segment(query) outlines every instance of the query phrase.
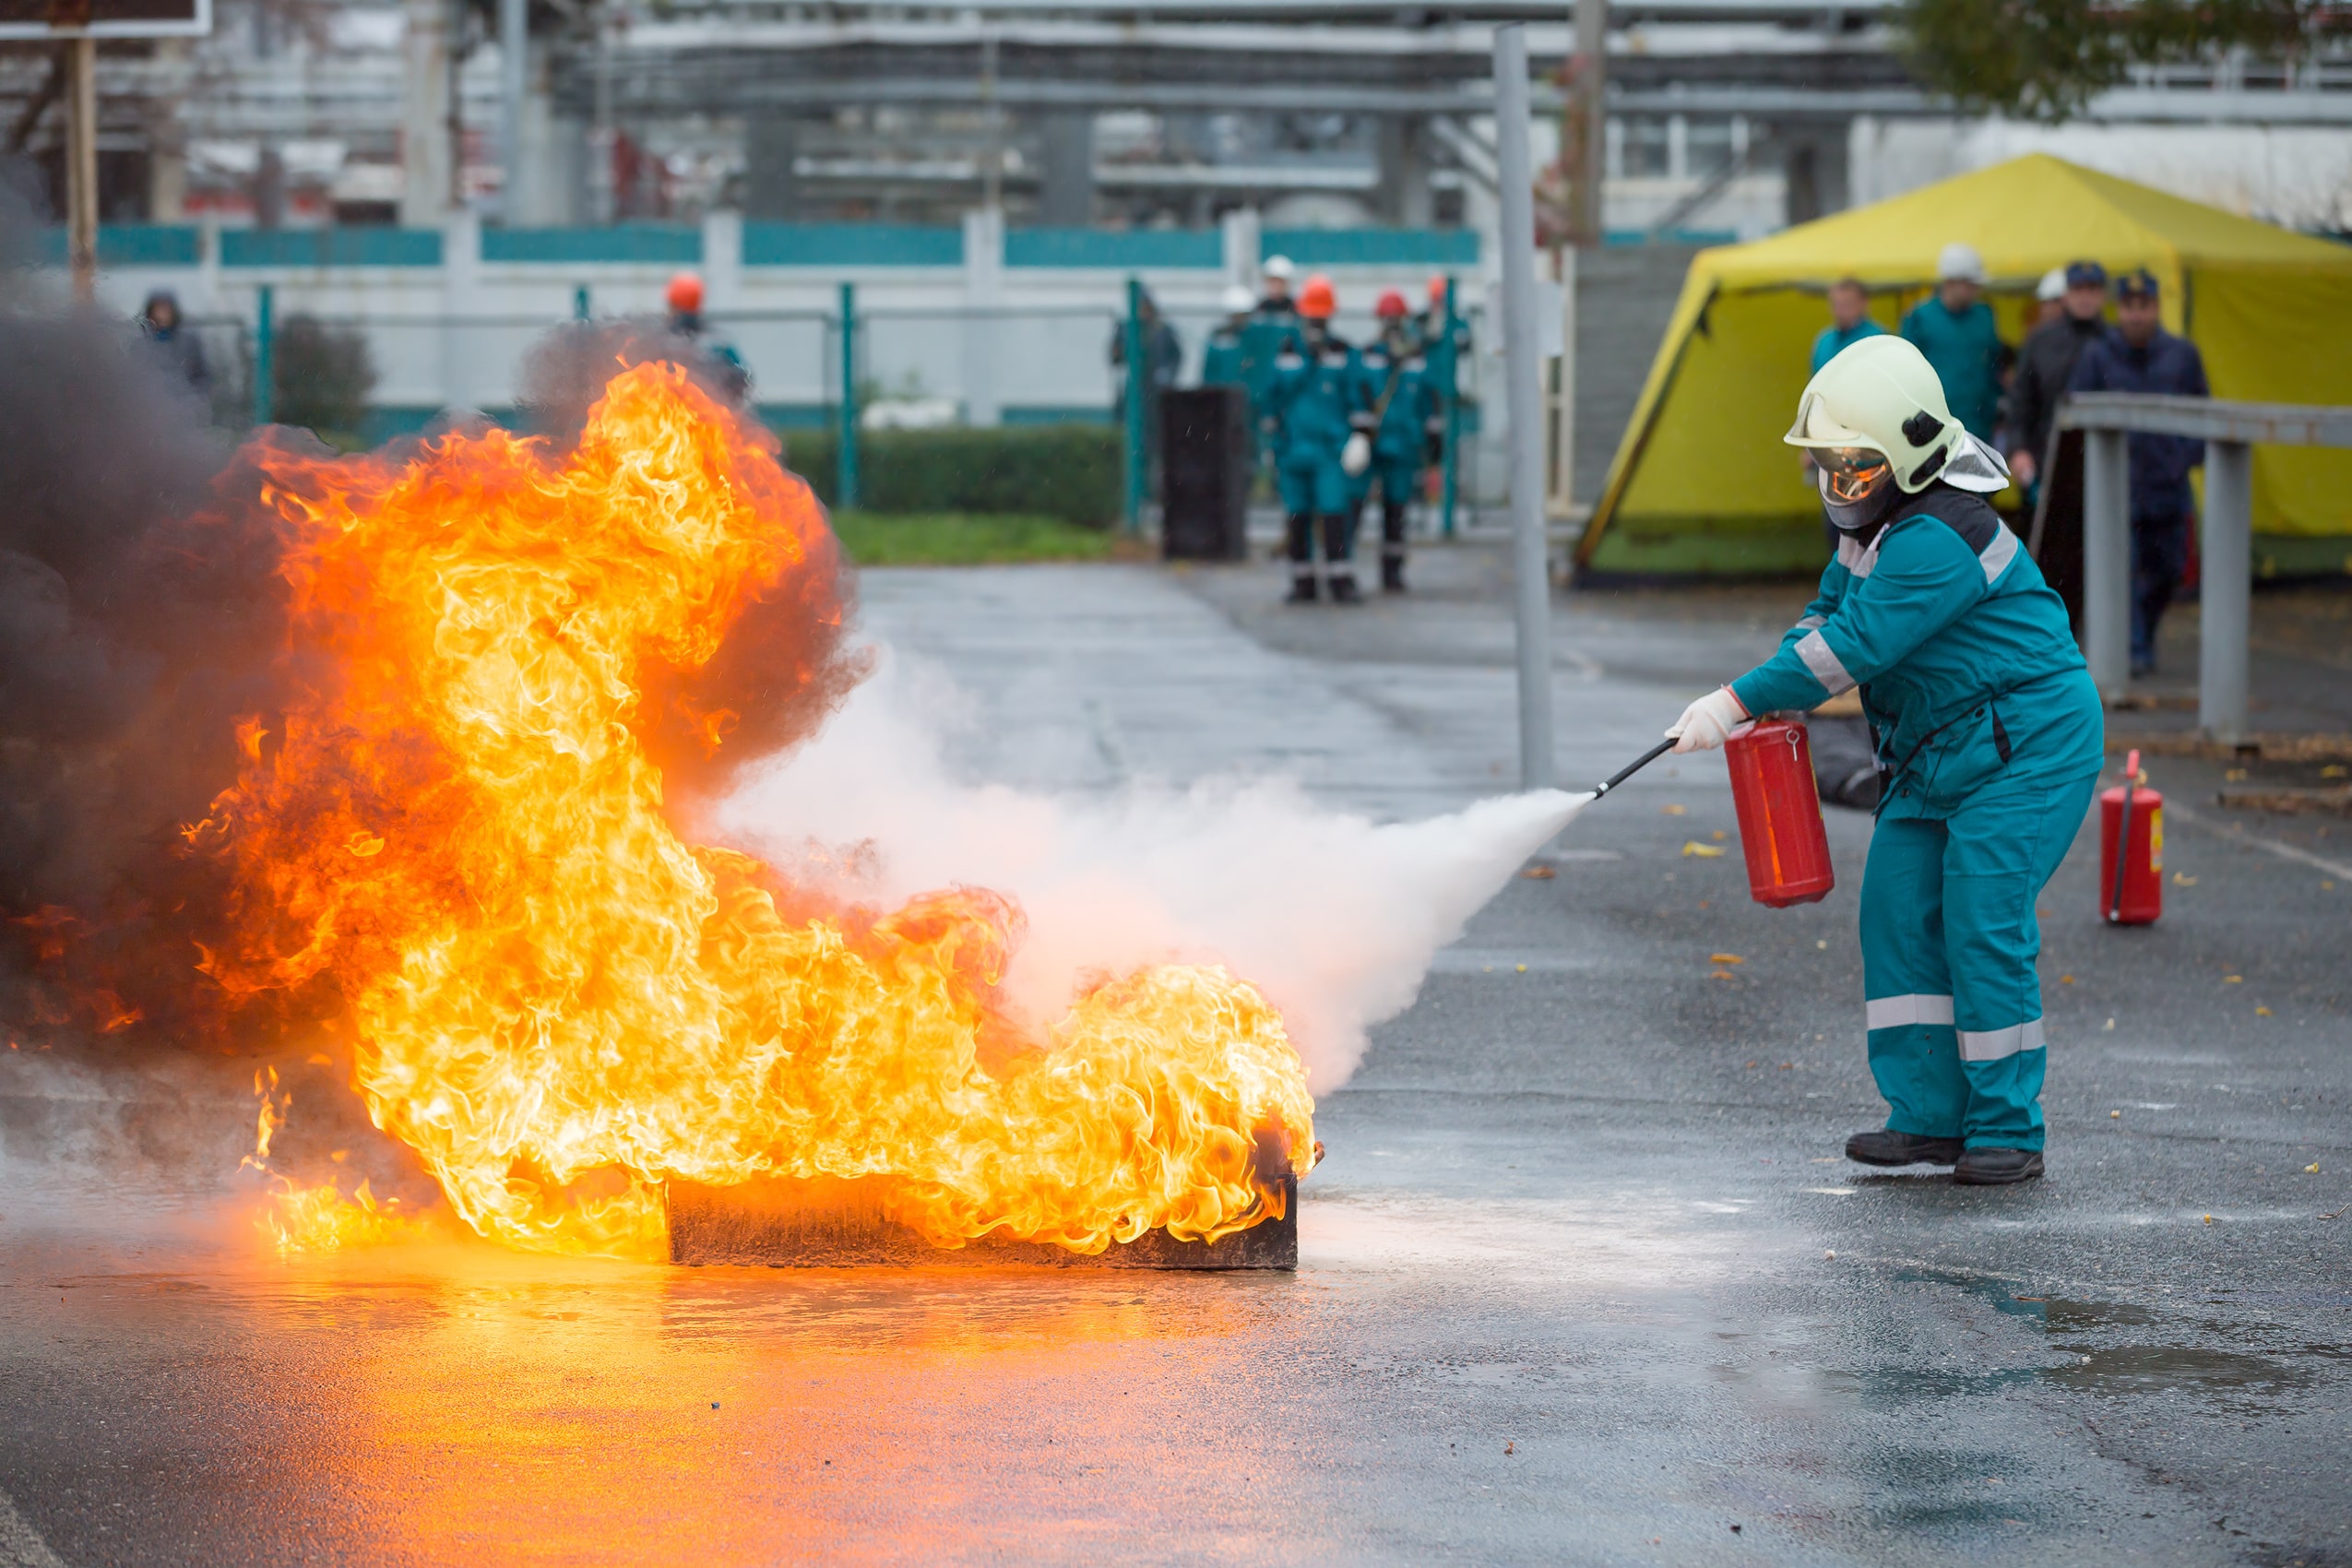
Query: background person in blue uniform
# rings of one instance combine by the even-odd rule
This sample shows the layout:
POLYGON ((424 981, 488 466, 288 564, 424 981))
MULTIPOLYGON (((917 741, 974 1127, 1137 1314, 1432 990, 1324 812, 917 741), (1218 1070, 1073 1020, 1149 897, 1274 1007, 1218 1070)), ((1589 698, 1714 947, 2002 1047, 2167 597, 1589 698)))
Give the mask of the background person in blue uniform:
POLYGON ((1244 285, 1233 284, 1225 291, 1221 302, 1227 317, 1205 339, 1201 386, 1247 386, 1245 335, 1255 313, 1256 298, 1244 285))
POLYGON ((1361 598, 1352 572, 1352 516, 1348 477, 1342 465, 1343 448, 1369 415, 1364 375, 1357 351, 1328 330, 1336 305, 1335 287, 1327 278, 1318 274, 1308 279, 1298 295, 1299 333, 1277 355, 1268 404, 1277 422, 1277 478, 1288 520, 1288 552, 1293 568, 1289 602, 1311 602, 1319 597, 1313 551, 1319 534, 1324 552, 1324 568, 1334 601, 1351 604, 1361 598))
POLYGON ((1993 442, 2012 350, 2000 338, 1991 308, 1978 297, 1987 278, 1982 259, 1971 246, 1957 243, 1945 245, 1939 255, 1936 292, 1906 314, 1900 334, 1918 349, 1940 378, 1952 412, 1978 442, 1993 442))
POLYGON ((1439 398, 1419 335, 1409 321, 1404 294, 1391 289, 1379 297, 1374 311, 1382 327, 1378 339, 1362 351, 1361 360, 1373 424, 1367 465, 1353 479, 1352 501, 1360 508, 1374 485, 1380 490, 1382 512, 1381 580, 1384 592, 1400 593, 1405 590, 1408 507, 1419 486, 1425 444, 1439 413, 1439 398))
POLYGON ((1816 374, 1841 350, 1864 338, 1881 335, 1886 330, 1868 315, 1869 295, 1866 286, 1857 278, 1847 277, 1831 285, 1827 298, 1833 321, 1818 334, 1812 348, 1810 374, 1816 374))
POLYGON ((1860 912, 1870 1066, 1891 1111, 1884 1129, 1848 1139, 1847 1158, 1871 1165, 1954 1164, 1954 1181, 1991 1185, 2039 1177, 2045 1127, 2038 1101, 2047 1059, 2036 966, 2040 943, 2034 903, 2081 827, 2103 755, 2103 714, 2060 601, 1986 499, 2007 482, 2000 457, 1954 422, 1933 371, 1913 345, 1891 336, 1860 341, 1834 359, 1805 390, 1787 442, 1813 450, 1825 509, 1842 537, 1817 597, 1770 659, 1691 706, 1672 731, 1681 752, 1713 747, 1757 714, 1811 707, 1858 684, 1886 780, 1865 872, 1860 912))
MULTIPOLYGON (((2156 671, 2157 625, 2185 569, 2195 504, 2188 475, 2204 461, 2204 443, 2196 438, 2133 432, 2128 437, 2128 471, 2132 546, 2132 666, 2134 676, 2156 671)), ((2201 354, 2193 343, 2162 330, 2157 280, 2143 267, 2117 279, 2117 320, 2114 331, 2092 342, 2075 361, 2067 386, 2072 391, 2125 391, 2208 397, 2210 391, 2201 354)))

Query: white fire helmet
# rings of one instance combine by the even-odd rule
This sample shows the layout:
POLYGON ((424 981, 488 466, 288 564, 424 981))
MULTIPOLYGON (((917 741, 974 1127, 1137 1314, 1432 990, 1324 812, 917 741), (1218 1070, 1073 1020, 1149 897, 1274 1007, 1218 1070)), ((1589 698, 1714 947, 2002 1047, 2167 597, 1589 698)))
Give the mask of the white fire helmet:
POLYGON ((1925 357, 1907 339, 1889 334, 1860 339, 1837 354, 1814 375, 1802 393, 1795 421, 1783 440, 1789 445, 1823 452, 1859 448, 1885 457, 1899 490, 1916 494, 1938 479, 1979 493, 1995 493, 2009 483, 2006 464, 1990 446, 1970 435, 1951 413, 1942 382, 1925 357))
POLYGON ((1277 255, 1265 259, 1261 267, 1261 276, 1270 279, 1278 279, 1287 283, 1295 279, 1297 271, 1295 265, 1287 255, 1277 255))
POLYGON ((2052 267, 2042 277, 2036 289, 2036 301, 2046 303, 2061 300, 2066 291, 2066 268, 2062 266, 2052 267))
POLYGON ((1975 248, 1964 243, 1954 242, 1944 245, 1939 255, 1936 278, 1939 283, 1946 281, 1965 281, 1981 285, 1987 281, 1987 271, 1981 256, 1975 248))
POLYGON ((1238 283, 1227 286, 1221 296, 1222 308, 1229 315, 1242 315, 1253 311, 1256 304, 1256 297, 1246 286, 1238 283))

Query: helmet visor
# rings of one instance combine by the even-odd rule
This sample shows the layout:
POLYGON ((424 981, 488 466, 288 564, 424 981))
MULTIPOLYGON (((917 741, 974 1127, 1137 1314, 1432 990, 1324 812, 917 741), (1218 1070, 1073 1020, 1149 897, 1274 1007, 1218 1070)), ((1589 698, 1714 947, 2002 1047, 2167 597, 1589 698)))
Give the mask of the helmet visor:
POLYGON ((1831 500, 1850 504, 1867 498, 1892 477, 1892 469, 1886 456, 1873 449, 1861 447, 1835 447, 1816 449, 1813 460, 1823 470, 1825 493, 1831 500))

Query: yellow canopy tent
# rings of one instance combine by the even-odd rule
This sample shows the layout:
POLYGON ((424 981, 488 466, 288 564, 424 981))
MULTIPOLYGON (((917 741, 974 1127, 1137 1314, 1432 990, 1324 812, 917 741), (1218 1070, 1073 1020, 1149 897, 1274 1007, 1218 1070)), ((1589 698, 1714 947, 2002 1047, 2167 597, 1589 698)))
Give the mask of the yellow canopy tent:
MULTIPOLYGON (((1931 286, 1937 253, 1951 241, 1966 241, 1984 256, 2003 339, 2022 339, 2037 281, 2050 267, 2089 257, 2112 273, 2144 266, 2162 284, 2166 325, 2198 343, 2216 398, 2313 404, 2352 404, 2352 248, 2310 238, 2043 155, 2031 155, 1695 258, 1576 555, 1579 564, 1602 572, 1727 573, 1816 568, 1825 557, 1818 501, 1783 434, 1807 378, 1810 343, 1827 321, 1826 287, 1849 275, 1871 286, 1873 317, 1889 329, 1931 286)), ((2258 446, 2253 457, 2257 571, 2352 571, 2352 451, 2258 446)))

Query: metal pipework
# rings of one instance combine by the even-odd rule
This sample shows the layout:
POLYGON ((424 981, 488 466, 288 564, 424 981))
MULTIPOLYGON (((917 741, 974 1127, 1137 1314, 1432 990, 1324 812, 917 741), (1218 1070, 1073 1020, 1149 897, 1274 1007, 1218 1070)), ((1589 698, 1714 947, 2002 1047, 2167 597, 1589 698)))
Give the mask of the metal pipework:
POLYGON ((2101 697, 2112 703, 2128 692, 2130 673, 2130 602, 2131 552, 2127 435, 2120 430, 2087 430, 2085 434, 2085 583, 2084 643, 2089 671, 2101 697))

